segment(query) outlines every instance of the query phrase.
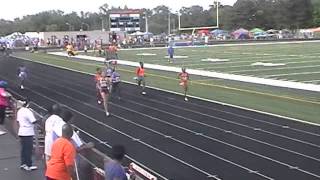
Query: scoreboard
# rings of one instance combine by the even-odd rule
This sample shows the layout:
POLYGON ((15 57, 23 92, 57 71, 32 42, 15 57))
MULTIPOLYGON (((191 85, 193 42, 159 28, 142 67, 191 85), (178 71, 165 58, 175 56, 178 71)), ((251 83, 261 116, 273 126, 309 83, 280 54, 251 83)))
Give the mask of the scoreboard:
POLYGON ((111 11, 110 14, 110 20, 109 18, 110 24, 110 31, 122 31, 131 32, 140 31, 140 10, 117 10, 115 11, 111 11))

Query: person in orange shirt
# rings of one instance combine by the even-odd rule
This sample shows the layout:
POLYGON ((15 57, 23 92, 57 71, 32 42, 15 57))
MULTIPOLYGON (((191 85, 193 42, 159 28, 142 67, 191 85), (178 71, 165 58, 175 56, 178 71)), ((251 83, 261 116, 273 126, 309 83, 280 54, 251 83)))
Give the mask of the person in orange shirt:
POLYGON ((66 46, 67 50, 67 54, 70 56, 75 56, 74 50, 72 44, 70 43, 66 46))
POLYGON ((137 76, 136 79, 139 87, 140 86, 142 85, 142 95, 145 95, 146 94, 145 89, 146 84, 145 79, 146 75, 145 77, 145 71, 143 62, 138 63, 141 65, 139 66, 141 67, 137 68, 136 73, 137 76))
POLYGON ((62 137, 58 138, 53 144, 51 154, 51 156, 47 164, 47 167, 45 175, 47 180, 71 180, 72 175, 74 171, 74 162, 76 155, 76 150, 74 146, 71 141, 71 137, 73 136, 73 129, 71 125, 67 124, 65 124, 62 128, 62 137))
POLYGON ((182 70, 183 71, 179 73, 178 76, 180 80, 180 81, 179 85, 183 87, 184 93, 184 98, 185 96, 184 100, 187 101, 188 101, 187 95, 188 87, 189 75, 186 71, 186 68, 183 67, 182 70))
POLYGON ((102 77, 102 72, 101 68, 97 68, 96 71, 95 77, 94 77, 96 88, 96 92, 97 100, 98 104, 101 104, 103 100, 100 92, 99 83, 102 77))

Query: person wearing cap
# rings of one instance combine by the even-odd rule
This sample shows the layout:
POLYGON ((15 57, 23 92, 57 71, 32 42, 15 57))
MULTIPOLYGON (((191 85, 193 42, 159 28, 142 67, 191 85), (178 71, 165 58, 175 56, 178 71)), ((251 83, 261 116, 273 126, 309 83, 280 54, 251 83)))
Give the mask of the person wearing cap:
POLYGON ((99 83, 99 87, 102 99, 103 99, 103 103, 106 115, 108 117, 110 114, 108 110, 108 106, 109 96, 111 91, 112 83, 111 77, 112 75, 112 71, 106 71, 102 73, 102 77, 100 79, 99 83))
POLYGON ((142 95, 145 95, 146 94, 145 89, 146 84, 145 80, 146 74, 145 76, 145 71, 143 62, 139 62, 140 67, 138 67, 136 71, 137 79, 138 86, 141 86, 142 84, 142 95))
POLYGON ((9 99, 11 95, 6 90, 6 89, 8 85, 6 81, 0 81, 0 125, 3 125, 4 123, 5 117, 5 113, 6 109, 9 105, 9 99))
POLYGON ((186 71, 186 68, 183 67, 182 70, 183 71, 178 74, 178 79, 179 77, 180 81, 179 85, 183 87, 184 93, 184 100, 187 101, 188 101, 187 95, 188 87, 189 75, 186 71))
POLYGON ((18 110, 17 114, 18 130, 18 135, 20 139, 21 145, 21 163, 20 168, 24 170, 29 171, 36 170, 38 166, 33 166, 32 162, 33 142, 33 137, 35 136, 34 125, 37 121, 32 111, 28 108, 29 102, 28 100, 24 100, 23 103, 22 107, 18 110))

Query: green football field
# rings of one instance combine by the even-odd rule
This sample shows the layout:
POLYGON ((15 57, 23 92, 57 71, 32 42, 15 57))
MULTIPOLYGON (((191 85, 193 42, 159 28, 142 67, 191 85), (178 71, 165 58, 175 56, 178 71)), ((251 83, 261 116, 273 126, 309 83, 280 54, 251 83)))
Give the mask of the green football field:
MULTIPOLYGON (((177 66, 178 67, 185 66, 189 68, 202 69, 221 72, 239 74, 261 77, 272 76, 267 78, 284 79, 298 81, 308 81, 308 83, 318 83, 320 67, 320 55, 317 51, 320 47, 320 43, 300 43, 296 44, 261 45, 239 46, 213 47, 176 48, 176 55, 186 57, 178 59, 172 64, 168 63, 166 56, 166 49, 123 50, 119 52, 120 59, 165 65, 177 66), (274 63, 280 63, 285 65, 272 67, 252 66, 252 64, 257 62, 274 63), (208 59, 215 60, 226 60, 223 62, 214 62, 208 61, 208 59)), ((316 92, 297 90, 226 80, 196 76, 191 76, 190 90, 189 94, 195 96, 267 112, 299 119, 320 124, 320 94, 316 92)), ((103 67, 102 63, 87 60, 69 59, 65 57, 50 55, 43 53, 34 53, 23 52, 14 54, 15 56, 25 58, 37 62, 64 67, 89 73, 94 73, 97 67, 103 67)), ((181 87, 179 87, 176 73, 168 72, 157 70, 147 70, 147 85, 154 87, 177 92, 182 93, 181 87)), ((117 68, 121 74, 122 79, 129 82, 136 82, 133 80, 135 68, 127 66, 121 65, 117 68)))
POLYGON ((137 61, 142 61, 146 63, 175 66, 179 67, 184 66, 188 68, 235 74, 253 76, 257 77, 277 79, 303 82, 307 83, 320 84, 320 42, 310 42, 306 43, 279 44, 255 45, 242 46, 238 45, 234 46, 227 46, 183 48, 175 48, 175 62, 172 64, 167 61, 167 50, 165 49, 121 50, 119 53, 119 58, 124 60, 137 61))

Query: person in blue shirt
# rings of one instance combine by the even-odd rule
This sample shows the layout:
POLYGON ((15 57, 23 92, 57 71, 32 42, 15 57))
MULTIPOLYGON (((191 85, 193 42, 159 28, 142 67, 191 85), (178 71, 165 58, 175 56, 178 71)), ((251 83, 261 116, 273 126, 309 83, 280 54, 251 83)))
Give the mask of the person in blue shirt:
POLYGON ((173 46, 169 46, 168 51, 168 55, 169 57, 168 61, 171 63, 175 62, 174 61, 173 57, 174 59, 174 50, 173 46))
POLYGON ((118 99, 121 100, 121 96, 120 83, 121 82, 120 77, 120 73, 117 72, 115 66, 112 70, 111 81, 112 79, 112 88, 111 88, 112 90, 111 97, 113 97, 117 96, 118 99))
POLYGON ((112 153, 111 151, 112 160, 105 161, 104 169, 105 171, 105 180, 128 180, 125 170, 122 166, 121 163, 125 155, 126 151, 124 146, 120 145, 116 145, 112 147, 112 153))

